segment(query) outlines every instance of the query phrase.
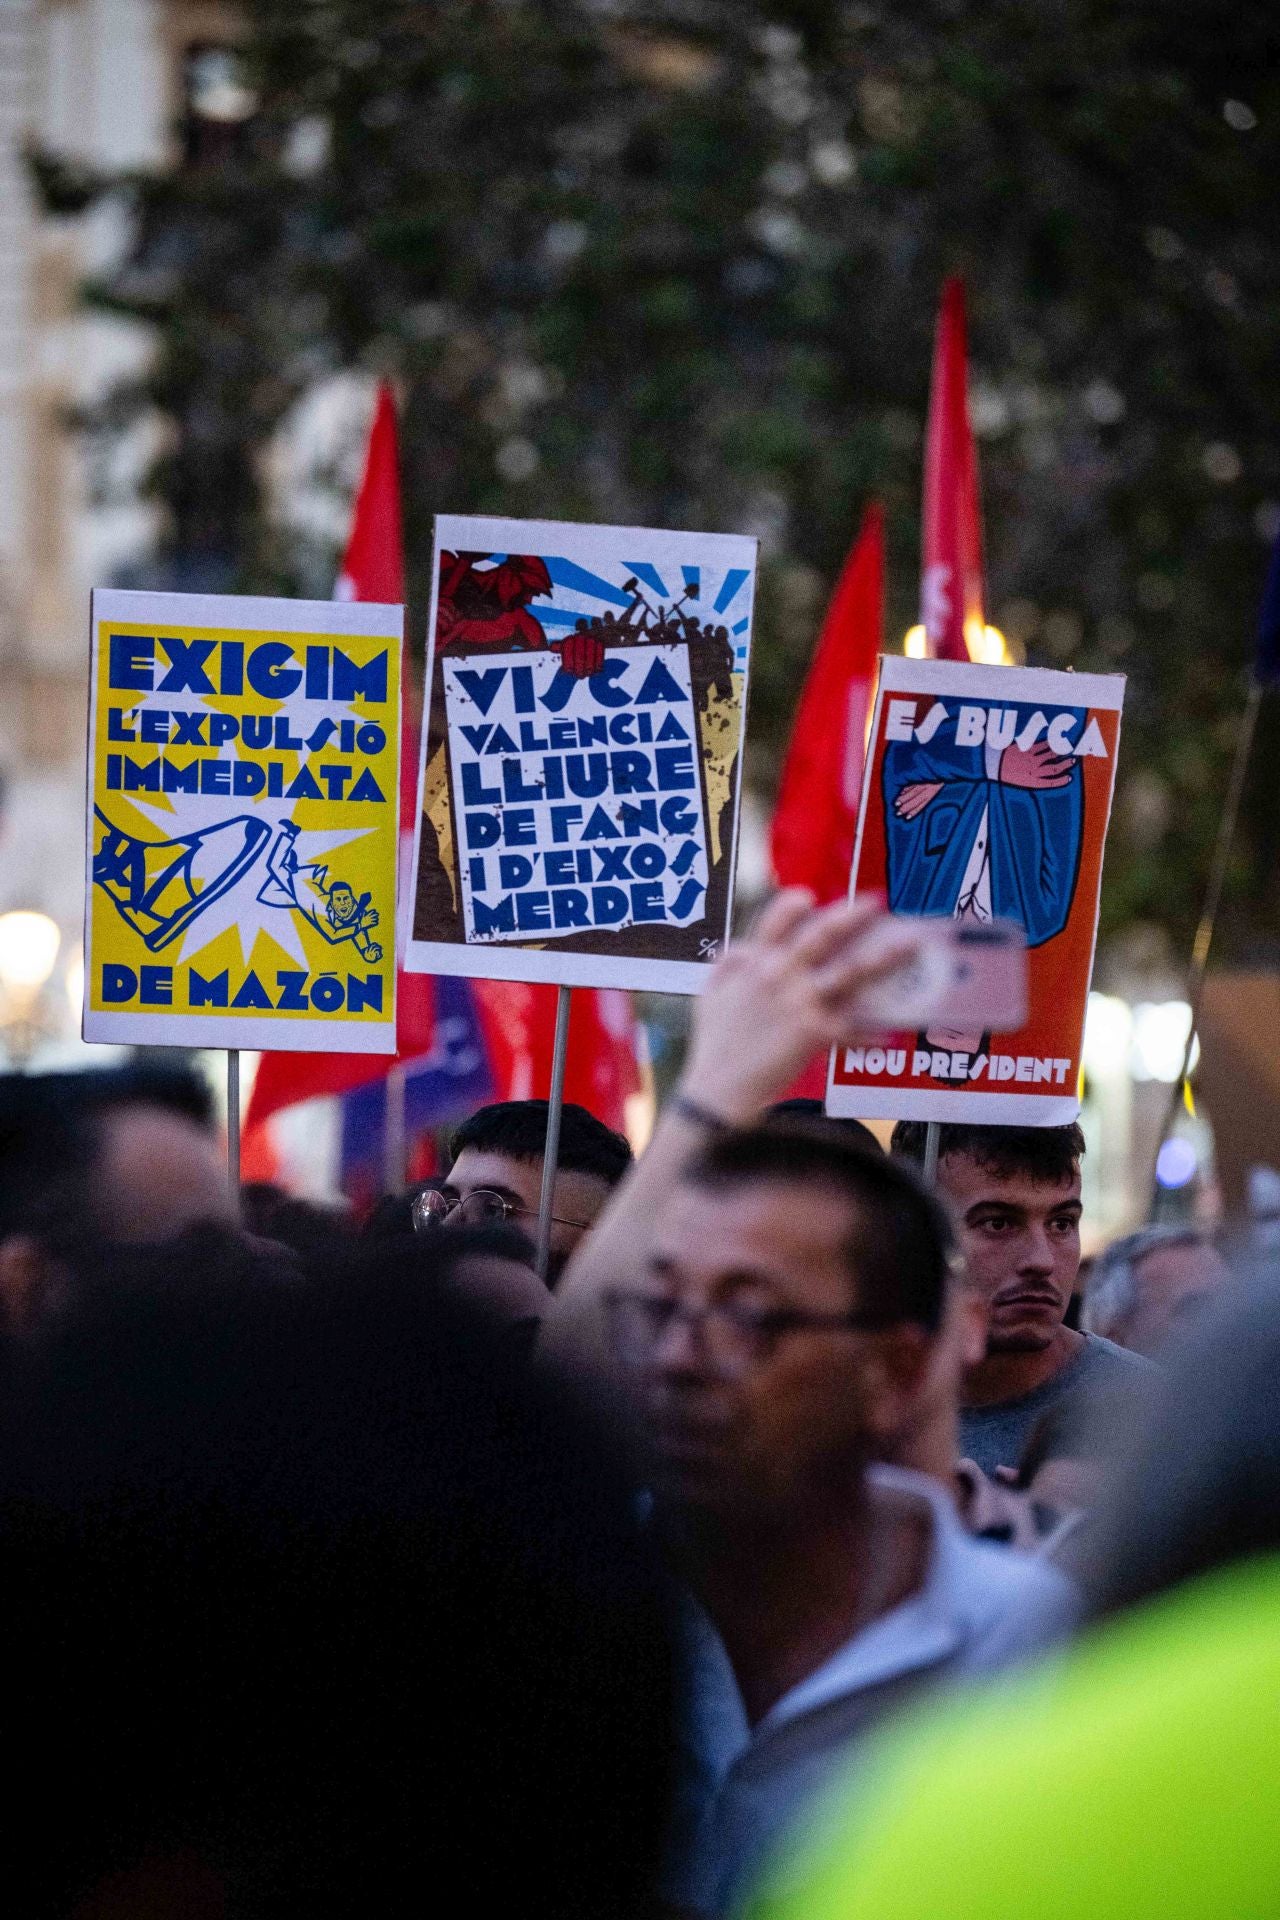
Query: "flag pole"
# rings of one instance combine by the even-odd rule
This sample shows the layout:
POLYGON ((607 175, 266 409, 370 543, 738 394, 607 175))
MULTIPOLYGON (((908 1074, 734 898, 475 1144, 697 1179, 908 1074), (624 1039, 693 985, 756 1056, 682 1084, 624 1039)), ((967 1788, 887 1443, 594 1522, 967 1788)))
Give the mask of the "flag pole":
POLYGON ((1172 1088, 1157 1145, 1151 1183, 1151 1209, 1153 1216, 1161 1188, 1156 1173, 1160 1152, 1172 1132, 1187 1082, 1201 1011, 1211 947, 1224 889, 1265 683, 1256 674, 1251 677, 1247 702, 1241 721, 1227 797, 1220 823, 1203 909, 1194 940, 1185 989, 1190 1015, 1180 1070, 1172 1088))
POLYGON ((240 1160, 241 1138, 240 1103, 240 1053, 238 1049, 230 1049, 227 1053, 227 1077, 226 1086, 228 1175, 232 1193, 238 1205, 240 1196, 240 1160))
POLYGON ((572 989, 564 984, 558 988, 551 1077, 537 1235, 536 1270, 539 1278, 546 1282, 549 1263, 554 1182, 556 1175, 562 1115, 572 989))
POLYGON ((398 1059, 388 1072, 385 1087, 383 1158, 383 1182, 385 1191, 393 1194, 402 1191, 406 1182, 407 1148, 406 1131, 406 1082, 404 1065, 398 1059))

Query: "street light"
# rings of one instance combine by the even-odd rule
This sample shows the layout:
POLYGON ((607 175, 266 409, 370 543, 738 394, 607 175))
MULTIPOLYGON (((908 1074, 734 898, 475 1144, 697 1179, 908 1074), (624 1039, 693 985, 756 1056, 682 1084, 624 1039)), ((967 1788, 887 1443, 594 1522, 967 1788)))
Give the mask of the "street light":
MULTIPOLYGON (((1015 661, 1004 634, 993 626, 971 622, 966 629, 966 641, 971 659, 982 664, 1013 665, 1015 661)), ((922 623, 909 628, 904 638, 903 650, 908 658, 926 658, 928 652, 926 630, 922 623)))
POLYGON ((19 910, 0 915, 0 1022, 9 1059, 18 1069, 28 1064, 45 1024, 40 1017, 40 1001, 56 962, 61 940, 59 926, 48 916, 39 912, 19 910))

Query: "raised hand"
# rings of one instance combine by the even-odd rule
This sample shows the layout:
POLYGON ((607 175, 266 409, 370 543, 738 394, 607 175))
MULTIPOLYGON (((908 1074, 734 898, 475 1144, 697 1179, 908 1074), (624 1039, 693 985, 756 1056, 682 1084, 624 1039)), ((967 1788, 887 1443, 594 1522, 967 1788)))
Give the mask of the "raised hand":
POLYGON ((1001 783, 1028 790, 1041 790, 1061 788, 1069 784, 1073 762, 1071 757, 1058 754, 1045 740, 1041 740, 1025 749, 1014 743, 1005 749, 1000 760, 998 777, 1001 783))
POLYGON ((895 970, 915 949, 910 934, 895 935, 882 907, 867 901, 842 901, 817 908, 806 889, 787 889, 771 900, 748 938, 733 945, 716 966, 694 1006, 693 1028, 682 1083, 691 1096, 731 1121, 747 1123, 781 1095, 814 1054, 857 1039, 856 1011, 868 987, 895 970))

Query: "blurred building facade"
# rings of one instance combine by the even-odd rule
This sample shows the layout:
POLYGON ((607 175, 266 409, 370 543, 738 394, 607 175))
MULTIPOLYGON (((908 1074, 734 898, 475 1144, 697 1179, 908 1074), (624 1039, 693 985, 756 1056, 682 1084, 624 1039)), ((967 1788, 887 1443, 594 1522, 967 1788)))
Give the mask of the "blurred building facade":
POLYGON ((224 6, 164 0, 0 0, 0 541, 0 912, 20 907, 48 913, 63 929, 63 968, 74 965, 83 903, 83 797, 90 587, 126 576, 145 559, 155 523, 135 484, 154 448, 136 438, 104 469, 74 430, 74 413, 146 365, 147 336, 134 325, 79 304, 81 284, 119 257, 128 213, 118 202, 97 204, 71 217, 43 213, 28 158, 32 150, 52 152, 88 170, 117 173, 162 166, 179 151, 191 110, 193 81, 234 39, 235 13, 224 6))

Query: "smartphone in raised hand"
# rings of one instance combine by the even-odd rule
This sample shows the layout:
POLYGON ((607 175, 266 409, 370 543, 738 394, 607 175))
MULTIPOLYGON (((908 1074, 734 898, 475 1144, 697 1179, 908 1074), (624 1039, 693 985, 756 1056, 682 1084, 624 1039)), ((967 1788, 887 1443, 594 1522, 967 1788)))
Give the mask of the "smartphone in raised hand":
POLYGON ((909 935, 912 949, 895 970, 866 989, 851 1019, 859 1031, 884 1031, 933 1027, 980 1032, 1015 1032, 1027 1018, 1027 952, 1024 930, 1009 921, 890 915, 868 937, 890 948, 909 935))

